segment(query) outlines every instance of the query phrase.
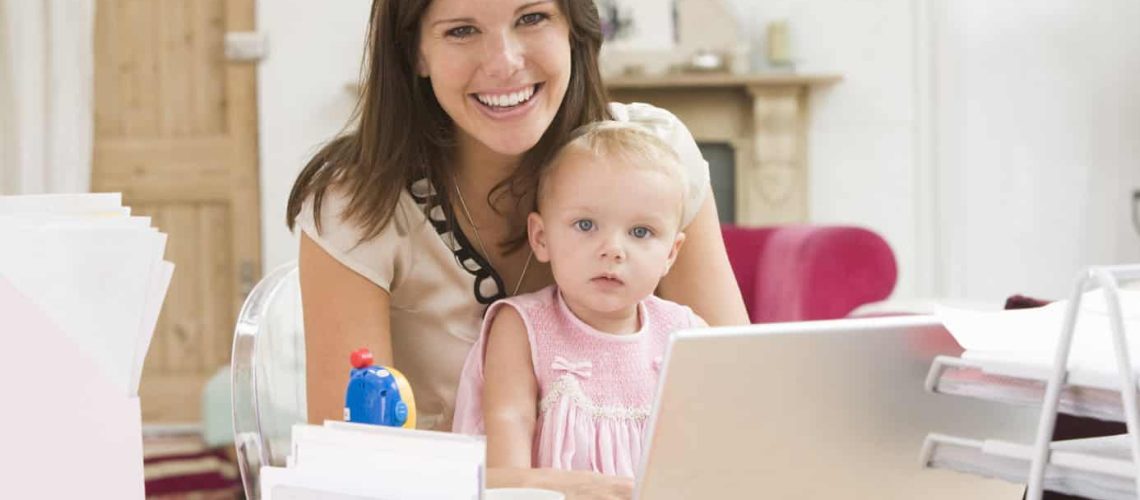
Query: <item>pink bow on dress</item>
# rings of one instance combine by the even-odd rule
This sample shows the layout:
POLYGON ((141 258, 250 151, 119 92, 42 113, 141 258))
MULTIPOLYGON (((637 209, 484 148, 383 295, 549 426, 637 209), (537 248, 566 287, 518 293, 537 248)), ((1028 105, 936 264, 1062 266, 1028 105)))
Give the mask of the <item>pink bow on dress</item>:
POLYGON ((591 377, 592 363, 588 360, 576 362, 572 362, 560 356, 556 356, 553 361, 551 367, 554 371, 569 373, 583 379, 591 377))

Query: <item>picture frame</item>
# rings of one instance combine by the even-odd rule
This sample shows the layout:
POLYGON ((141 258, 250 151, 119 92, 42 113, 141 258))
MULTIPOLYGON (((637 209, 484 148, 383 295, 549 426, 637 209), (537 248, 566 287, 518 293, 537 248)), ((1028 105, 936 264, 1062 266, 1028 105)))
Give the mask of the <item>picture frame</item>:
POLYGON ((595 0, 601 20, 603 35, 607 48, 614 51, 633 51, 669 49, 677 43, 676 16, 676 2, 671 0, 595 0))

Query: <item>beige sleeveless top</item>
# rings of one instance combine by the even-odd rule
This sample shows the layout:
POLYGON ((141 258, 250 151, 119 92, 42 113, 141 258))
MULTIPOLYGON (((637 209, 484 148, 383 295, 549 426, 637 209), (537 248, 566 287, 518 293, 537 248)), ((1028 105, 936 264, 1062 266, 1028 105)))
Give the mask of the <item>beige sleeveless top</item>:
MULTIPOLYGON (((423 178, 402 192, 391 222, 374 238, 360 242, 361 228, 340 218, 349 201, 343 192, 327 191, 321 213, 321 232, 317 231, 310 197, 296 219, 297 227, 339 262, 387 291, 390 296, 391 339, 395 366, 407 376, 415 394, 418 428, 450 431, 459 376, 469 350, 478 337, 484 310, 494 301, 507 296, 507 287, 459 230, 452 232, 441 206, 429 206, 435 189, 423 178)), ((688 169, 688 196, 684 217, 685 226, 691 221, 709 191, 708 167, 688 130, 670 112, 645 104, 614 104, 610 108, 615 120, 636 122, 647 126, 672 145, 688 169)))

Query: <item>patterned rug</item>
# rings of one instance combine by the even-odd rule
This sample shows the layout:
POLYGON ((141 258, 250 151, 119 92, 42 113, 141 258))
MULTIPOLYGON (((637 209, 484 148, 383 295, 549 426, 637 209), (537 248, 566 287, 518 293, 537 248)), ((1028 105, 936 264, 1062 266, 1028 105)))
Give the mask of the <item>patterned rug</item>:
POLYGON ((192 430, 172 431, 157 431, 148 429, 144 431, 143 445, 144 453, 146 497, 150 499, 173 500, 227 500, 244 498, 237 465, 234 460, 232 447, 220 448, 207 448, 198 432, 192 430))

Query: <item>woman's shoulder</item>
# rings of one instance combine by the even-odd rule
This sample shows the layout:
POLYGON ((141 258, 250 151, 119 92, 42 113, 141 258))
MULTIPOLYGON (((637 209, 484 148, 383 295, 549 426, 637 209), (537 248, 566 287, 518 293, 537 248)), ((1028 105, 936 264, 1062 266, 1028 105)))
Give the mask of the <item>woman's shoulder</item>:
POLYGON ((353 197, 344 185, 331 185, 319 198, 313 193, 305 199, 294 221, 299 232, 304 234, 338 261, 391 293, 409 256, 407 240, 413 235, 416 224, 424 219, 423 214, 416 210, 415 204, 407 190, 401 190, 395 209, 387 223, 377 232, 371 231, 363 224, 347 215, 353 197))
POLYGON ((299 228, 307 233, 332 233, 356 236, 357 240, 368 240, 385 236, 392 232, 403 237, 411 225, 422 221, 424 217, 415 200, 407 189, 399 191, 397 202, 390 219, 378 232, 372 231, 364 224, 347 215, 354 197, 348 187, 340 183, 328 187, 319 197, 313 193, 304 199, 300 210, 294 221, 299 228))

